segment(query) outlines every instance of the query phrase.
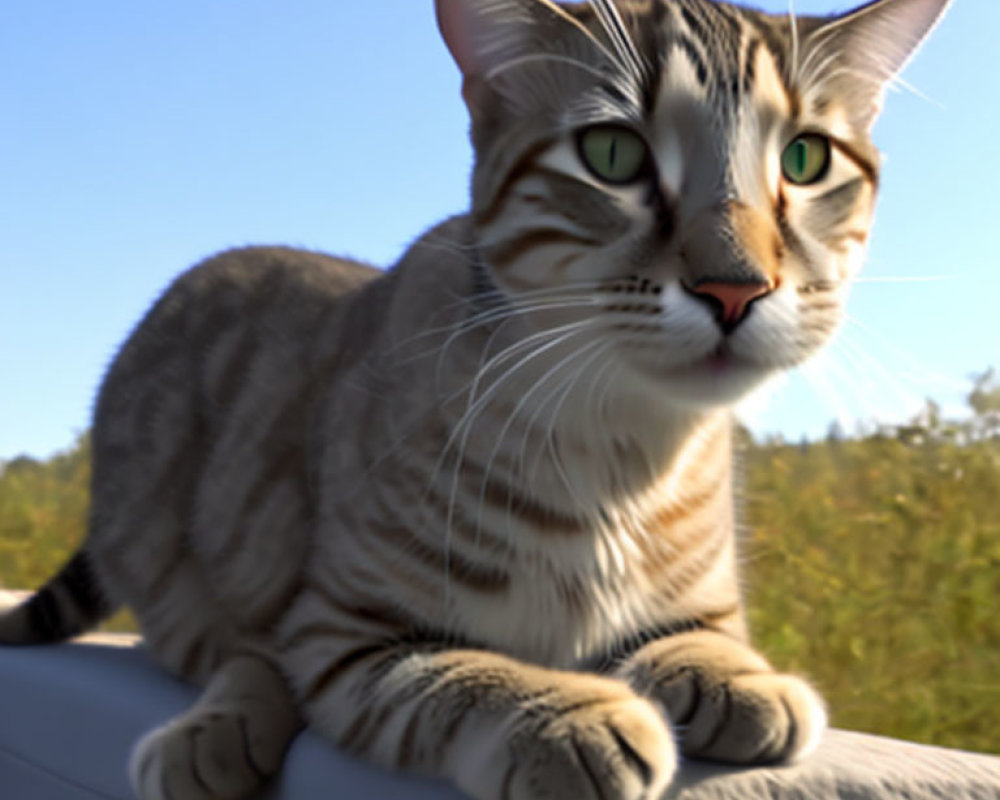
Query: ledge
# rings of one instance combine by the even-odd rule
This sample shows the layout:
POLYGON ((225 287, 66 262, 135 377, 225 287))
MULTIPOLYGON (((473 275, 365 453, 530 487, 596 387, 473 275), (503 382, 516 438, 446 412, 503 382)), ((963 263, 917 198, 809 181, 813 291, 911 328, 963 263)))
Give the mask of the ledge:
MULTIPOLYGON (((38 800, 132 800, 124 770, 132 744, 142 733, 188 707, 196 692, 159 671, 129 637, 92 637, 79 642, 43 648, 0 648, 0 788, 4 797, 38 800)), ((799 764, 773 768, 738 769, 697 762, 686 762, 666 798, 678 800, 884 800, 903 798, 910 800, 995 800, 1000 797, 1000 758, 924 746, 861 734, 830 730, 816 755, 799 764)), ((265 795, 266 800, 314 800, 318 797, 406 800, 461 800, 459 793, 438 783, 386 773, 341 754, 317 736, 306 731, 294 742, 285 771, 265 795)))

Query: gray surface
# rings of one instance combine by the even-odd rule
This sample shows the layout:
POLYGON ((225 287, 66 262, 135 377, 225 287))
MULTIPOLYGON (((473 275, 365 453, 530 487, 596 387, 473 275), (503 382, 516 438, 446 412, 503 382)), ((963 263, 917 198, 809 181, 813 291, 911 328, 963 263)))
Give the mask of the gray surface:
MULTIPOLYGON (((145 731, 187 707, 196 693, 155 668, 140 649, 95 643, 79 643, 46 648, 0 649, 0 799, 5 800, 69 800, 97 798, 131 799, 124 768, 133 742, 145 731)), ((685 764, 668 797, 680 800, 751 800, 765 798, 796 800, 874 800, 880 798, 963 800, 1000 799, 1000 759, 832 730, 817 754, 801 764, 777 768, 742 770, 692 762, 685 764)), ((444 785, 410 779, 378 770, 338 753, 320 738, 307 732, 296 740, 281 778, 267 795, 268 800, 384 800, 461 800, 458 794, 444 785)))

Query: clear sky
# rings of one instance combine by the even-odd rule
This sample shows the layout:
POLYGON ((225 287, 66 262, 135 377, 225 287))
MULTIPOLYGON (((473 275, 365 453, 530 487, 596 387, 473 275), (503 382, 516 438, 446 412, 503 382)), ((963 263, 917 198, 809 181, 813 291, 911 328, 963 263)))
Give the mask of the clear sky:
MULTIPOLYGON (((427 225, 465 208, 471 156, 456 71, 436 32, 432 0, 149 0, 36 0, 0 3, 0 460, 25 452, 40 457, 67 446, 86 427, 98 381, 121 340, 170 279, 186 266, 214 251, 249 243, 285 243, 347 254, 387 266, 427 225)), ((822 434, 832 417, 902 419, 928 394, 950 405, 960 401, 971 373, 1000 363, 1000 266, 996 241, 1000 220, 1000 61, 997 57, 1000 1, 960 0, 903 76, 919 93, 892 94, 875 135, 888 160, 869 265, 851 300, 851 321, 824 361, 787 381, 751 420, 756 431, 822 434)), ((794 0, 798 13, 844 10, 841 0, 794 0)), ((787 10, 788 0, 757 3, 771 11, 787 10)))

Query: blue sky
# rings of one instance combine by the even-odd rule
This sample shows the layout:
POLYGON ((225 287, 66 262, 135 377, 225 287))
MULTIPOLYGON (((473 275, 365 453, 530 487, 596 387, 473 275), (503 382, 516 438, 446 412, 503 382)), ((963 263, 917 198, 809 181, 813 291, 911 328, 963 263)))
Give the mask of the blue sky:
MULTIPOLYGON (((466 207, 470 153, 457 73, 436 32, 431 0, 383 0, 379 2, 243 0, 37 0, 2 4, 0 15, 0 460, 22 453, 43 456, 67 446, 86 427, 98 381, 120 342, 173 275, 209 253, 247 243, 285 243, 350 255, 388 266, 425 227, 466 207)), ((1000 4, 992 0, 957 0, 944 22, 903 76, 919 93, 893 93, 875 137, 888 156, 871 258, 849 306, 852 320, 824 362, 786 381, 750 419, 756 431, 821 434, 838 413, 848 427, 858 418, 902 419, 928 394, 952 405, 960 401, 971 373, 1000 363, 1000 270, 994 241, 1000 224, 1000 82, 995 33, 1000 27, 1000 4)), ((834 0, 794 0, 800 14, 848 8, 834 0)), ((784 11, 788 0, 773 0, 757 6, 784 11)))

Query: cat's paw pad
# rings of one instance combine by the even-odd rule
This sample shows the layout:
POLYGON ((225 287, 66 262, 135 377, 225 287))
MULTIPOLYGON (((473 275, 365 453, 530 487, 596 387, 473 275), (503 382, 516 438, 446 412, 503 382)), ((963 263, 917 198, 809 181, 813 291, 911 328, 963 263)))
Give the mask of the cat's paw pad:
POLYGON ((501 797, 520 798, 551 798, 555 800, 652 800, 661 796, 672 778, 677 766, 676 748, 669 730, 660 713, 650 702, 635 695, 607 702, 597 702, 560 715, 533 729, 523 728, 511 743, 509 764, 501 785, 501 797))
POLYGON ((141 800, 238 800, 251 796, 279 767, 285 746, 284 740, 271 742, 265 731, 255 731, 246 715, 239 712, 214 712, 195 709, 144 736, 133 749, 129 770, 134 789, 141 800))

